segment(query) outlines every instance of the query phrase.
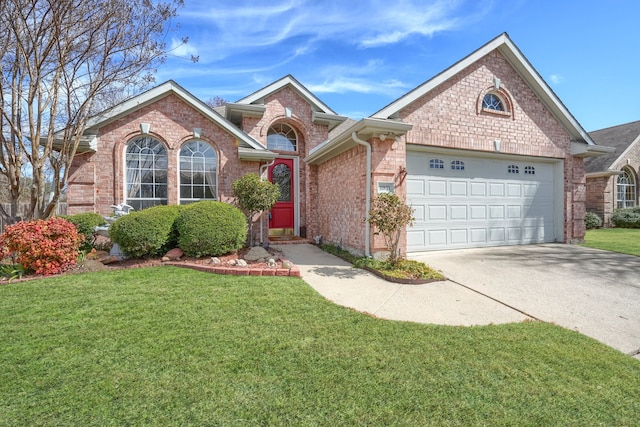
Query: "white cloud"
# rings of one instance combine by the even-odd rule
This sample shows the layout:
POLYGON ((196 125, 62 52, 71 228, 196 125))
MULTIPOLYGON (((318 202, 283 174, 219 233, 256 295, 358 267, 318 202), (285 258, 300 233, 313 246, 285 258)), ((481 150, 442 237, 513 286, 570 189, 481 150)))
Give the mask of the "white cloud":
POLYGON ((552 84, 557 84, 555 85, 562 83, 563 79, 564 80, 563 76, 555 74, 553 74, 549 76, 549 79, 552 84))
POLYGON ((394 44, 402 41, 413 35, 431 36, 436 33, 453 29, 478 13, 485 14, 486 2, 479 6, 474 0, 403 0, 391 2, 384 0, 334 1, 328 0, 275 0, 268 5, 256 5, 255 0, 221 0, 211 3, 207 0, 194 0, 187 3, 187 8, 179 14, 183 28, 188 25, 198 31, 201 44, 209 50, 223 56, 260 47, 275 46, 286 41, 305 39, 311 42, 331 40, 348 43, 365 48, 394 44))

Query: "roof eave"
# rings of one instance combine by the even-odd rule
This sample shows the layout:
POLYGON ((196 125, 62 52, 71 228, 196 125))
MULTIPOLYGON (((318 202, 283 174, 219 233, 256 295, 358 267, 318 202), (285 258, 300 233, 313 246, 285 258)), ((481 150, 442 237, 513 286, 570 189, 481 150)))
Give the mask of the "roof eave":
POLYGON ((403 122, 391 120, 384 120, 372 118, 364 118, 349 127, 335 137, 320 144, 312 149, 304 161, 310 164, 320 164, 358 145, 352 138, 354 131, 359 138, 367 140, 376 137, 382 139, 393 138, 405 135, 413 126, 403 122))
POLYGON ((312 120, 314 124, 327 125, 328 127, 328 131, 330 131, 345 121, 348 117, 338 115, 319 112, 314 111, 312 115, 312 120))
POLYGON ((277 157, 277 153, 268 150, 262 149, 254 149, 242 147, 238 147, 238 156, 240 160, 247 161, 253 161, 257 162, 266 161, 272 161, 277 157))
POLYGON ((615 152, 615 147, 604 146, 598 145, 590 145, 586 144, 582 141, 571 141, 571 155, 579 158, 596 157, 615 152))

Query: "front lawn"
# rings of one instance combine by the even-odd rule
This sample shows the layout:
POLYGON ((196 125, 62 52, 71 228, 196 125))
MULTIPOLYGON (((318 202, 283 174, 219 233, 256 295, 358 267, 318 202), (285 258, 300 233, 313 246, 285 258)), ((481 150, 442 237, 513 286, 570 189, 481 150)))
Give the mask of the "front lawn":
POLYGON ((620 228, 603 228, 601 229, 588 230, 586 233, 584 246, 605 250, 633 255, 640 256, 640 229, 620 228))
POLYGON ((540 322, 475 327, 450 327, 381 320, 328 302, 298 278, 220 276, 167 266, 64 276, 0 286, 0 426, 206 425, 239 426, 270 425, 617 425, 636 425, 640 408, 640 362, 576 332, 540 322))

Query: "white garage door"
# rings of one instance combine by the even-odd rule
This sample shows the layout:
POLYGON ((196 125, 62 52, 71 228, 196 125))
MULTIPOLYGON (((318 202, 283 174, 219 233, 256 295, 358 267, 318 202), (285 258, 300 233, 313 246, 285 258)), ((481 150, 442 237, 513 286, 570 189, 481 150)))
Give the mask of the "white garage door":
POLYGON ((514 160, 461 156, 454 154, 446 155, 407 151, 407 199, 414 209, 415 225, 407 230, 407 252, 432 250, 551 242, 555 241, 554 214, 554 164, 521 158, 514 160))

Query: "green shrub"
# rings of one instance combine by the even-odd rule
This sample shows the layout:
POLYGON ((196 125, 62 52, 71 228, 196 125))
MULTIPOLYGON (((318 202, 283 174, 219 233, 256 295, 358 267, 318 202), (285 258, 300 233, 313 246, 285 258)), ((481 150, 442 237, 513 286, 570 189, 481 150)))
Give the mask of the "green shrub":
POLYGON ((585 216, 585 221, 586 229, 589 230, 599 228, 602 226, 602 220, 596 213, 592 212, 587 212, 585 216))
POLYGON ((613 224, 617 227, 624 228, 640 228, 640 207, 633 207, 635 208, 616 209, 612 215, 611 220, 613 224))
POLYGON ((106 223, 105 219, 100 215, 92 212, 87 212, 63 217, 75 226, 79 234, 84 235, 85 239, 80 248, 81 251, 88 252, 94 247, 94 231, 97 226, 105 225, 106 223))
POLYGON ((117 219, 111 226, 109 232, 112 241, 118 244, 123 253, 133 258, 158 256, 177 245, 177 236, 175 222, 180 212, 183 207, 178 205, 161 205, 142 210, 132 212, 117 219))
POLYGON ((25 271, 43 275, 57 274, 75 266, 79 255, 78 250, 85 237, 78 233, 74 225, 63 218, 54 217, 46 220, 23 221, 12 225, 8 225, 0 236, 0 245, 3 257, 12 256, 25 271))
POLYGON ((212 256, 217 256, 240 249, 243 245, 247 236, 247 224, 244 214, 237 208, 227 203, 212 201, 202 201, 187 206, 180 213, 176 221, 176 227, 178 231, 178 245, 187 255, 198 257, 207 255, 212 256))

